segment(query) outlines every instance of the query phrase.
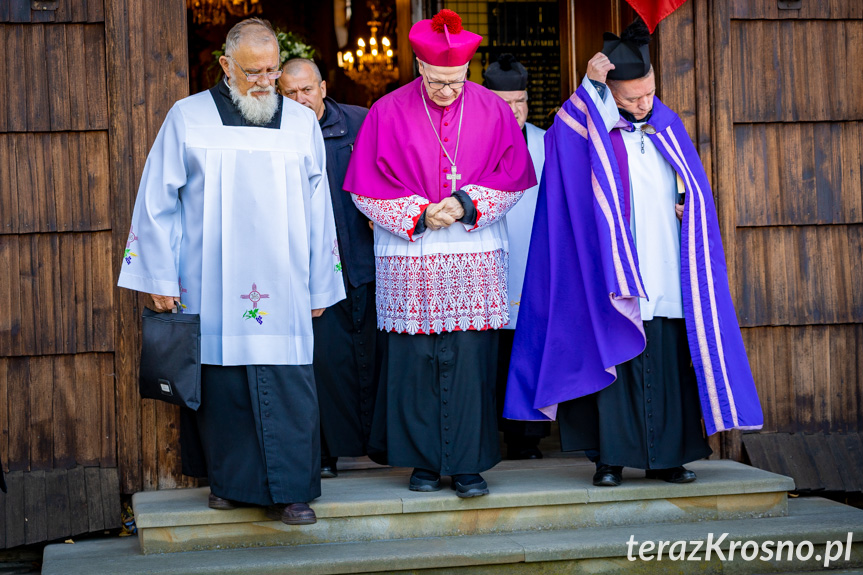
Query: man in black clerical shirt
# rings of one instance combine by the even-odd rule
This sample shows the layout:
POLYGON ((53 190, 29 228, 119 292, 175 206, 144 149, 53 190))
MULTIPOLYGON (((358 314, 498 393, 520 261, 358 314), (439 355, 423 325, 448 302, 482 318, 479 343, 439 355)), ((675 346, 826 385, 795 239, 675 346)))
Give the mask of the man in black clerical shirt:
POLYGON ((356 136, 368 112, 366 108, 338 103, 326 95, 327 86, 317 65, 309 59, 293 58, 283 65, 277 88, 283 95, 313 110, 317 116, 325 142, 327 161, 327 173, 332 198, 338 238, 337 249, 348 298, 333 306, 312 323, 315 335, 314 368, 321 417, 322 477, 337 477, 337 457, 344 456, 353 457, 366 455, 376 394, 379 361, 376 361, 376 341, 380 333, 376 329, 375 292, 375 267, 373 247, 373 233, 368 220, 354 205, 350 196, 342 187, 356 136))

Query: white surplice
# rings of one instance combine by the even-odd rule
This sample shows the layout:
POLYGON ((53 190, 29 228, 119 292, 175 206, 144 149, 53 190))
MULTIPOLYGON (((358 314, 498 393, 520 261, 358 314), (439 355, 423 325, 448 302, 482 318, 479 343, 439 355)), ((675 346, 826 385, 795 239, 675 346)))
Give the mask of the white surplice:
POLYGON ((537 185, 525 191, 523 196, 506 215, 506 223, 508 232, 509 244, 508 301, 510 316, 509 322, 502 329, 515 329, 517 320, 526 268, 531 234, 544 162, 545 158, 544 139, 545 130, 526 122, 527 144, 537 178, 537 185))
POLYGON ((186 313, 201 313, 202 363, 217 365, 311 365, 314 345, 310 310, 329 307, 346 296, 339 266, 334 219, 326 175, 324 142, 314 112, 284 97, 280 129, 224 126, 209 90, 178 101, 167 116, 151 150, 141 180, 118 285, 141 292, 180 297, 186 313))

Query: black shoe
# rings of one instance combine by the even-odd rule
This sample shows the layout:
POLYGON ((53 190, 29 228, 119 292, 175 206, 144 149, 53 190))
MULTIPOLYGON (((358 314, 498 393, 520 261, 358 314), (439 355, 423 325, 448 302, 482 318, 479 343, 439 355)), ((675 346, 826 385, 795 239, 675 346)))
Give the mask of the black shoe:
POLYGON ((486 495, 489 493, 487 482, 478 474, 463 474, 452 476, 451 488, 455 490, 458 497, 463 498, 468 498, 486 495))
POLYGON ((328 458, 323 458, 321 464, 321 478, 333 478, 338 477, 337 462, 337 458, 333 457, 328 458))
POLYGON ((417 468, 413 472, 410 478, 409 486, 409 490, 420 492, 429 492, 438 491, 442 488, 440 475, 434 472, 417 468))
POLYGON ((593 485, 598 486, 604 486, 608 487, 619 486, 622 482, 622 466, 614 466, 603 464, 597 466, 597 469, 593 477, 593 485))
POLYGON ((543 455, 539 448, 535 446, 520 449, 511 447, 507 448, 507 459, 512 460, 523 460, 542 459, 543 455))
POLYGON ((645 477, 649 479, 660 479, 667 482, 677 484, 690 483, 696 480, 696 473, 681 466, 672 468, 664 469, 649 469, 645 471, 645 477))

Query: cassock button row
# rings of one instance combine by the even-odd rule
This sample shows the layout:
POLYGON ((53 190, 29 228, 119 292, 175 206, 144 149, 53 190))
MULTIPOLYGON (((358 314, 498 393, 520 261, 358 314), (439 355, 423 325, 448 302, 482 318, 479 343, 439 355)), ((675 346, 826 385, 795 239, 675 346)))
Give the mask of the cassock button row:
POLYGON ((446 405, 448 402, 447 400, 443 400, 442 403, 446 405))
POLYGON ((444 413, 444 418, 448 418, 448 413, 444 413))
POLYGON ((447 378, 448 376, 449 375, 445 373, 442 376, 443 378, 447 378))
POLYGON ((650 432, 653 432, 654 430, 653 426, 652 428, 651 426, 649 429, 650 432))
POLYGON ((448 137, 446 137, 445 136, 444 141, 447 142, 449 141, 448 137))
POLYGON ((647 403, 651 403, 652 401, 651 397, 650 399, 649 397, 647 400, 647 403))
POLYGON ((261 367, 261 369, 260 367, 261 371, 266 371, 266 367, 261 367))
POLYGON ((443 353, 444 353, 448 350, 446 348, 442 348, 441 351, 443 353))
POLYGON ((652 385, 648 383, 646 386, 648 388, 652 387, 650 386, 652 385))
POLYGON ((450 124, 448 122, 444 122, 444 125, 447 126, 450 124))
POLYGON ((270 413, 269 412, 266 412, 265 411, 264 416, 268 418, 270 415, 270 413))
POLYGON ((262 393, 263 395, 267 395, 268 393, 268 391, 267 390, 263 390, 262 393))
POLYGON ((655 461, 655 457, 652 457, 651 460, 653 462, 655 461))
POLYGON ((261 381, 263 383, 267 383, 267 378, 262 378, 261 381))
POLYGON ((448 360, 447 362, 446 360, 444 363, 443 361, 443 365, 448 366, 449 364, 448 360))
POLYGON ((650 371, 650 368, 647 368, 646 373, 650 373, 651 369, 650 371))
POLYGON ((446 432, 447 431, 450 429, 449 426, 447 426, 444 428, 446 432))
POLYGON ((654 444, 651 442, 649 445, 651 448, 654 447, 654 444))
POLYGON ((443 389, 444 392, 447 392, 448 390, 447 386, 446 388, 445 386, 443 389))
POLYGON ((444 442, 448 445, 450 442, 451 441, 447 440, 444 442))
POLYGON ((264 403, 265 406, 268 406, 269 405, 269 401, 267 400, 265 400, 264 403))

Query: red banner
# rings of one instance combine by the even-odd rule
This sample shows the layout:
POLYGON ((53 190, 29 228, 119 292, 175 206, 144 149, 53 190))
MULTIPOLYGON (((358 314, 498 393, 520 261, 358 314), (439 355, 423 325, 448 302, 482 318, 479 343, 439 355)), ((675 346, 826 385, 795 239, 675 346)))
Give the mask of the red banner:
POLYGON ((626 0, 646 24, 651 34, 653 33, 659 22, 669 15, 687 1, 685 0, 626 0))

